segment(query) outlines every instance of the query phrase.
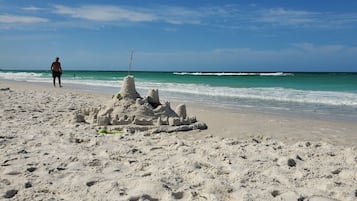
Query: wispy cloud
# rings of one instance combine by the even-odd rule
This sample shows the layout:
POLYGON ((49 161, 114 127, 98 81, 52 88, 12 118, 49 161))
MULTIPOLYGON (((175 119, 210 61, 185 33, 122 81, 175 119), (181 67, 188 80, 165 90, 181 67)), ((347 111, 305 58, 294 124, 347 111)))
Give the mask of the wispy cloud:
POLYGON ((356 27, 357 19, 357 13, 345 13, 323 12, 317 12, 302 10, 294 10, 282 8, 273 8, 271 9, 264 9, 258 10, 252 14, 251 23, 255 23, 259 24, 276 26, 297 28, 328 29, 338 29, 350 27, 356 27))
POLYGON ((200 24, 204 18, 205 17, 205 13, 200 12, 199 10, 191 9, 183 7, 162 6, 155 10, 150 11, 154 13, 156 13, 158 17, 158 20, 171 24, 181 25, 184 24, 200 24))
POLYGON ((128 9, 123 7, 117 6, 92 5, 78 7, 76 8, 60 5, 55 5, 55 13, 63 15, 67 15, 73 18, 77 18, 86 20, 95 21, 120 21, 143 22, 148 22, 156 20, 158 18, 153 14, 148 12, 142 11, 137 11, 132 9, 128 9))
POLYGON ((38 23, 44 23, 49 21, 48 19, 40 17, 29 16, 11 15, 0 15, 0 23, 7 23, 11 24, 12 23, 23 23, 27 24, 38 23))
POLYGON ((167 6, 163 5, 151 7, 135 7, 112 5, 84 5, 76 7, 71 7, 63 5, 54 5, 54 9, 52 9, 55 14, 66 16, 71 18, 85 20, 95 22, 118 22, 116 21, 125 22, 158 22, 176 25, 182 25, 186 24, 197 25, 219 24, 223 21, 228 24, 231 19, 232 20, 238 11, 238 7, 235 5, 211 6, 206 6, 190 8, 179 6, 167 6))
POLYGON ((44 8, 37 7, 33 6, 30 6, 22 8, 23 10, 28 11, 35 11, 44 10, 44 8))
POLYGON ((304 11, 300 10, 290 10, 282 8, 272 8, 274 9, 262 10, 257 12, 257 16, 255 20, 258 22, 275 24, 286 25, 293 25, 306 24, 313 23, 317 22, 320 14, 315 12, 304 11))
POLYGON ((183 7, 169 6, 159 6, 155 8, 129 7, 109 5, 85 5, 77 7, 70 7, 62 5, 54 5, 54 13, 61 15, 68 16, 72 18, 80 19, 85 20, 97 22, 113 22, 117 21, 128 22, 162 22, 179 25, 184 24, 199 24, 204 17, 204 14, 195 9, 191 9, 183 7))
POLYGON ((296 43, 298 44, 293 44, 293 47, 297 48, 297 50, 299 50, 307 52, 316 52, 325 53, 332 52, 336 53, 339 51, 341 51, 346 48, 345 46, 341 45, 330 45, 318 46, 314 44, 310 43, 296 43))
POLYGON ((22 10, 26 13, 38 11, 45 11, 43 12, 36 12, 36 16, 25 16, 13 14, 0 15, 0 23, 41 23, 50 21, 54 24, 64 26, 72 26, 86 28, 97 27, 91 25, 102 25, 119 26, 123 24, 134 23, 165 23, 171 25, 178 26, 187 24, 192 25, 212 27, 220 29, 245 29, 254 30, 274 28, 285 28, 302 29, 306 28, 317 29, 336 29, 350 27, 355 28, 357 23, 357 13, 346 13, 320 12, 305 10, 297 10, 285 8, 263 8, 258 5, 252 5, 244 6, 236 4, 224 5, 214 5, 194 7, 187 7, 167 5, 153 5, 144 7, 136 6, 106 5, 87 5, 73 6, 57 4, 46 8, 33 6, 23 7, 22 10))

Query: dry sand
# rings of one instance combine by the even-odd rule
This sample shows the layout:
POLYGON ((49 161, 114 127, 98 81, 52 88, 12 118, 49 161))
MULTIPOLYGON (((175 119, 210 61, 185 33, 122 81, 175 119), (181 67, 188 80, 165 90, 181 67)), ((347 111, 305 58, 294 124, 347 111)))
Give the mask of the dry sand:
POLYGON ((356 124, 352 122, 337 122, 322 120, 297 118, 248 112, 242 113, 186 103, 188 112, 207 124, 208 130, 183 133, 165 133, 146 135, 141 133, 113 135, 98 135, 92 125, 83 123, 73 124, 69 123, 73 112, 82 108, 105 103, 112 95, 59 88, 35 84, 0 80, 0 111, 0 200, 290 200, 309 201, 335 200, 348 201, 357 200, 357 151, 356 124))

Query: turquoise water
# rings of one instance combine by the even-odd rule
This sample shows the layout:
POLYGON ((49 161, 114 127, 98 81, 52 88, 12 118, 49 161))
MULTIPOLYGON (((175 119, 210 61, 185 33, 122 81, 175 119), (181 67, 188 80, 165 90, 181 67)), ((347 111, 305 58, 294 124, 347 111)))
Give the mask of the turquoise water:
MULTIPOLYGON (((202 103, 237 110, 246 109, 272 113, 284 113, 292 115, 300 115, 319 118, 325 118, 348 121, 357 121, 357 73, 284 73, 280 72, 274 73, 203 73, 197 72, 193 73, 179 72, 132 72, 131 74, 135 77, 137 90, 144 97, 150 88, 159 88, 160 98, 166 100, 172 100, 202 103)), ((87 90, 104 91, 113 94, 118 91, 121 85, 121 81, 129 72, 105 71, 64 71, 62 79, 64 87, 77 87, 87 90)), ((52 80, 50 71, 20 71, 2 70, 0 73, 0 79, 19 80, 17 81, 52 83, 52 80)))
MULTIPOLYGON (((231 87, 235 88, 256 87, 279 87, 295 89, 308 90, 335 91, 357 92, 357 73, 197 73, 147 72, 134 72, 132 73, 138 81, 149 81, 161 83, 171 83, 198 84, 219 87, 231 87)), ((114 80, 121 79, 129 74, 126 72, 96 71, 69 71, 64 73, 63 77, 68 78, 76 77, 79 79, 114 80)))

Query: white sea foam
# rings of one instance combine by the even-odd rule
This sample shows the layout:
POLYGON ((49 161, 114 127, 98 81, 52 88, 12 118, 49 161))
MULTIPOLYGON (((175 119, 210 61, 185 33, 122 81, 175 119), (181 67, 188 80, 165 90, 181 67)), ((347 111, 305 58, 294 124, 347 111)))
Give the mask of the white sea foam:
POLYGON ((23 81, 28 81, 30 79, 34 79, 42 77, 43 75, 42 73, 24 72, 0 72, 0 78, 12 80, 23 81))
POLYGON ((208 72, 175 72, 172 74, 179 75, 184 75, 203 76, 291 76, 295 74, 291 73, 277 72, 271 73, 253 73, 235 72, 237 73, 231 72, 220 72, 222 73, 216 72, 212 73, 208 72))
MULTIPOLYGON (((0 72, 0 78, 4 79, 20 81, 35 82, 48 83, 52 82, 51 74, 50 73, 46 74, 41 73, 25 72, 0 72)), ((118 81, 114 81, 98 80, 92 79, 86 78, 88 79, 74 78, 66 78, 62 77, 62 80, 70 84, 75 84, 91 86, 111 87, 116 86, 121 86, 117 84, 120 82, 118 81)))
POLYGON ((137 88, 148 89, 154 88, 158 88, 162 91, 174 92, 177 93, 199 95, 206 96, 225 97, 243 99, 252 99, 265 100, 276 101, 291 102, 308 103, 319 104, 336 105, 357 106, 357 94, 355 93, 342 92, 320 91, 301 90, 282 88, 241 88, 219 87, 212 87, 207 85, 191 84, 163 83, 139 82, 137 84, 137 88))
MULTIPOLYGON (((287 102, 294 103, 320 104, 340 106, 348 106, 357 107, 357 93, 347 92, 322 91, 302 90, 272 87, 238 88, 212 86, 200 84, 167 83, 142 81, 138 80, 137 79, 136 84, 137 89, 143 92, 156 87, 161 92, 166 92, 180 96, 190 98, 188 95, 200 96, 203 98, 216 99, 217 101, 229 99, 233 100, 246 99, 287 102)), ((12 80, 32 82, 44 82, 51 83, 52 81, 50 74, 46 75, 40 73, 22 72, 15 73, 11 72, 0 72, 0 78, 12 80)), ((96 80, 94 79, 67 78, 63 78, 63 83, 74 84, 86 86, 105 87, 121 87, 121 81, 96 80)))
POLYGON ((108 87, 117 87, 121 86, 121 81, 114 81, 98 80, 80 79, 65 79, 65 82, 71 84, 76 84, 90 86, 108 87))

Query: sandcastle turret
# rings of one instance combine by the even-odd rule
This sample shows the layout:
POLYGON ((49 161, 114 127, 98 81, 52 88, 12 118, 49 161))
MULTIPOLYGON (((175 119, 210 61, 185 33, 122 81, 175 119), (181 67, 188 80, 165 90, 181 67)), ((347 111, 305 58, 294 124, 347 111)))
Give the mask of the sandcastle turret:
POLYGON ((185 104, 180 104, 176 107, 175 111, 179 117, 185 118, 187 117, 186 106, 185 104))
POLYGON ((128 76, 124 78, 120 92, 121 97, 123 98, 127 98, 135 100, 138 98, 140 98, 140 95, 136 90, 135 86, 134 77, 130 76, 128 76))
POLYGON ((149 104, 153 106, 155 109, 159 104, 160 106, 159 94, 158 89, 153 89, 149 90, 147 98, 148 98, 148 100, 149 104))

